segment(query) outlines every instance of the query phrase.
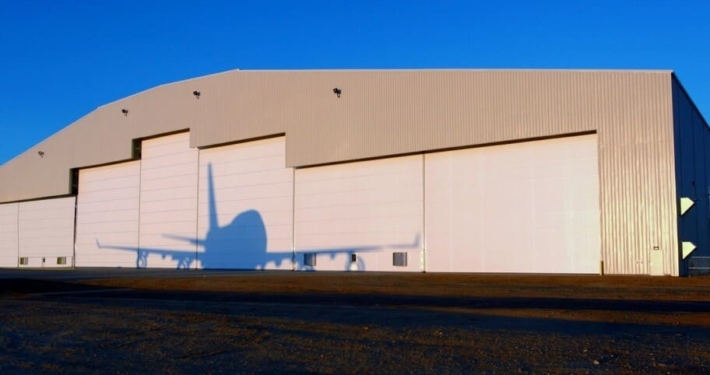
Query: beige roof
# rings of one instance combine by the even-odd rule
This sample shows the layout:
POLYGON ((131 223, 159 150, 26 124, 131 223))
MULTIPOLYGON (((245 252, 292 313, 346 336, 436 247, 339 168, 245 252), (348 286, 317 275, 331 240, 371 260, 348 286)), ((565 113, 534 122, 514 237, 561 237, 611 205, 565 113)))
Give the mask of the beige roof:
POLYGON ((670 71, 520 70, 348 70, 248 71, 235 70, 156 87, 100 107, 7 163, 0 168, 0 202, 70 194, 70 170, 132 159, 132 140, 189 129, 192 147, 202 147, 286 133, 287 143, 287 166, 304 166, 440 149, 583 132, 599 131, 604 142, 624 142, 629 129, 647 128, 660 121, 670 130, 670 71), (333 92, 334 87, 342 90, 339 98, 333 92), (193 94, 193 90, 201 93, 198 100, 193 94))

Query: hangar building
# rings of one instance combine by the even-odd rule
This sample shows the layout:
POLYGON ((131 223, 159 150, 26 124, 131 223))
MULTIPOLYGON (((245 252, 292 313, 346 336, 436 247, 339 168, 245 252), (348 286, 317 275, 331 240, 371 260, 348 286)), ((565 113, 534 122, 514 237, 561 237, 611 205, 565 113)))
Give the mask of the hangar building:
POLYGON ((160 86, 102 106, 0 167, 0 267, 158 267, 181 268, 466 272, 687 275, 707 268, 710 257, 709 169, 710 135, 709 127, 672 71, 486 70, 379 70, 247 71, 236 70, 160 86))

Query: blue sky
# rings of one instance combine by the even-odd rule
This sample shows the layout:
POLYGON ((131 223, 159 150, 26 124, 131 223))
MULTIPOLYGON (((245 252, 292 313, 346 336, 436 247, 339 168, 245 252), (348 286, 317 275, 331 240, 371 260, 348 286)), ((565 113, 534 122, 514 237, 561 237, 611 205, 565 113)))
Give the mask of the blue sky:
POLYGON ((233 69, 428 68, 511 68, 674 69, 706 118, 710 118, 710 27, 710 1, 642 1, 498 0, 494 1, 316 0, 284 1, 248 0, 183 1, 135 0, 0 0, 0 140, 0 160, 2 164, 101 105, 161 84, 233 69))

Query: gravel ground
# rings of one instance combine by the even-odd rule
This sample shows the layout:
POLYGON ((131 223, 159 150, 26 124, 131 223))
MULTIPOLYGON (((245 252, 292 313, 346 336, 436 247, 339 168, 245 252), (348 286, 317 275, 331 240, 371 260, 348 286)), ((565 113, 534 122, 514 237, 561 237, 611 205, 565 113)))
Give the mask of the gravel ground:
POLYGON ((42 279, 40 272, 0 280, 0 374, 476 374, 710 374, 710 278, 661 278, 639 277, 320 273, 186 273, 171 277, 147 276, 78 278, 72 281, 42 279))

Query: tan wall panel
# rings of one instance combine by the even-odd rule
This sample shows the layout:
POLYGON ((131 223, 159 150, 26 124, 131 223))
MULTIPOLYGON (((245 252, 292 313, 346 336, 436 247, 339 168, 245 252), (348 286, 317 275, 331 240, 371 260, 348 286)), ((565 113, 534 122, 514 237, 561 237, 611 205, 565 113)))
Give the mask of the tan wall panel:
POLYGON ((680 260, 680 266, 675 268, 683 275, 707 274, 710 263, 710 208, 708 203, 710 196, 710 164, 707 159, 710 154, 710 130, 707 123, 688 96, 681 84, 675 78, 673 81, 675 130, 676 134, 676 153, 677 199, 684 198, 689 198, 695 202, 691 208, 678 218, 678 242, 691 242, 696 248, 683 260, 682 252, 671 254, 663 259, 664 272, 667 264, 676 266, 680 260))
POLYGON ((197 238, 199 242, 198 263, 200 268, 241 269, 292 269, 293 197, 293 169, 284 167, 285 141, 283 137, 269 139, 201 150, 199 157, 200 168, 199 179, 199 201, 197 238))
POLYGON ((650 253, 656 245, 665 252, 667 257, 677 252, 677 221, 675 201, 675 171, 673 131, 672 122, 671 80, 670 75, 642 81, 633 75, 623 75, 618 77, 618 90, 610 90, 604 94, 610 97, 607 104, 594 110, 605 112, 598 116, 599 141, 602 248, 605 272, 619 274, 649 274, 650 253))
POLYGON ((79 193, 77 200, 77 216, 75 250, 75 265, 79 267, 136 267, 138 245, 139 213, 140 161, 136 161, 80 170, 79 193))
POLYGON ((400 271, 420 271, 423 230, 423 156, 410 156, 295 170, 294 221, 294 243, 298 270, 358 270, 395 272, 400 271), (393 266, 393 256, 394 252, 407 254, 407 266, 393 266), (318 254, 315 267, 304 264, 304 254, 318 254), (351 261, 352 253, 356 255, 355 263, 351 261))
POLYGON ((159 268, 194 268, 197 251, 198 179, 198 150, 189 147, 189 133, 182 133, 143 141, 143 158, 140 163, 139 232, 138 236, 140 257, 137 261, 138 267, 159 268))
POLYGON ((18 265, 19 250, 18 237, 18 216, 19 204, 15 203, 16 204, 6 204, 0 205, 0 267, 17 267, 18 265))
MULTIPOLYGON (((69 169, 125 160, 131 157, 131 139, 191 128, 191 147, 199 147, 287 132, 287 166, 300 166, 419 151, 602 129, 603 124, 629 118, 636 123, 644 119, 634 116, 633 106, 644 103, 656 103, 658 98, 670 101, 670 72, 423 70, 387 71, 233 71, 161 86, 101 107, 0 168, 0 177, 13 176, 0 190, 0 201, 10 201, 69 193, 69 169), (344 91, 339 99, 332 93, 333 86, 344 91), (192 95, 193 90, 202 92, 199 100, 192 95), (36 154, 39 149, 46 153, 43 159, 36 154), (129 112, 126 117, 121 112, 125 107, 129 112)), ((645 112, 647 118, 658 118, 655 113, 645 112)))
POLYGON ((468 149, 427 154, 425 159, 426 267, 427 272, 450 272, 598 273, 600 256, 600 228, 597 149, 596 135, 582 136, 468 149))
POLYGON ((19 210, 18 232, 19 240, 19 256, 28 258, 28 267, 68 267, 72 265, 72 258, 74 250, 74 232, 75 200, 74 196, 65 198, 53 199, 19 203, 19 210), (57 257, 66 257, 66 263, 62 265, 57 263, 57 257))

